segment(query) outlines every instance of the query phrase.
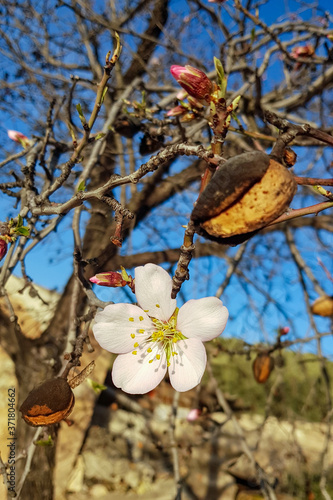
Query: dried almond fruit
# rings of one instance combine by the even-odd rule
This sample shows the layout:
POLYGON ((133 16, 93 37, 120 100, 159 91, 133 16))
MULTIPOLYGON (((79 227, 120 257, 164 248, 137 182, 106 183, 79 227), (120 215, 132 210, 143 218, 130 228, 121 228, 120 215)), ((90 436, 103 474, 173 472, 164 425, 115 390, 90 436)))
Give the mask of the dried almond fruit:
POLYGON ((202 222, 210 219, 218 215, 244 195, 247 190, 257 182, 261 180, 269 166, 270 159, 268 155, 260 151, 256 151, 239 155, 229 159, 226 163, 218 168, 211 180, 200 195, 194 207, 191 217, 194 221, 202 222))
POLYGON ((256 232, 269 224, 286 211, 297 189, 297 185, 292 174, 281 164, 264 153, 259 152, 244 154, 227 161, 223 167, 217 171, 208 185, 201 194, 192 213, 192 218, 195 222, 200 223, 204 235, 221 242, 229 243, 228 238, 236 237, 235 244, 245 240, 256 232))
POLYGON ((54 378, 44 382, 30 392, 26 399, 22 404, 20 408, 22 416, 26 423, 32 426, 41 426, 52 425, 65 419, 69 416, 73 409, 75 401, 73 392, 67 381, 63 378, 54 378))
POLYGON ((266 382, 274 368, 274 358, 270 354, 266 353, 259 353, 253 363, 252 367, 255 380, 259 383, 263 383, 266 382))
POLYGON ((318 298, 317 298, 311 307, 311 310, 313 314, 325 317, 328 317, 333 316, 333 297, 327 296, 322 296, 318 298))

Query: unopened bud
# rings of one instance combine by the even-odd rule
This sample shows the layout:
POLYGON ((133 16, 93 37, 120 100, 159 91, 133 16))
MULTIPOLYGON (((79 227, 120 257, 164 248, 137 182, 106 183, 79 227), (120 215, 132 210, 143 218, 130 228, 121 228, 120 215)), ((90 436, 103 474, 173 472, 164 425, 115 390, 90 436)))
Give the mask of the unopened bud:
POLYGON ((181 101, 185 99, 188 95, 186 91, 182 89, 183 90, 181 90, 176 94, 176 98, 181 101))
POLYGON ((290 329, 289 327, 280 327, 278 330, 278 334, 281 336, 285 335, 289 333, 290 329))
POLYGON ((19 143, 25 148, 29 147, 31 143, 30 142, 29 138, 20 132, 18 131, 12 130, 8 130, 7 133, 8 133, 8 137, 12 140, 19 143))
POLYGON ((297 46, 293 48, 291 52, 291 56, 296 59, 300 57, 311 57, 314 55, 315 51, 313 46, 309 44, 308 44, 304 46, 297 46))
POLYGON ((122 287, 126 286, 127 282, 125 281, 120 273, 110 271, 112 272, 106 272, 97 274, 93 277, 89 278, 91 282, 101 286, 114 287, 122 287))
POLYGON ((294 166, 296 162, 297 158, 297 154, 290 148, 288 147, 284 150, 283 154, 283 158, 285 163, 288 168, 294 166))
POLYGON ((185 67, 177 65, 173 65, 170 69, 171 74, 188 94, 193 97, 204 101, 209 102, 211 93, 213 89, 213 84, 210 80, 205 73, 198 69, 187 65, 185 67))
POLYGON ((0 236, 0 262, 6 254, 7 252, 7 242, 3 239, 0 236))
POLYGON ((180 116, 185 114, 189 111, 188 110, 185 106, 179 105, 171 109, 167 112, 167 116, 180 116))
POLYGON ((197 420, 200 416, 201 414, 201 410, 197 408, 193 409, 191 409, 187 415, 186 420, 190 422, 193 421, 197 420))

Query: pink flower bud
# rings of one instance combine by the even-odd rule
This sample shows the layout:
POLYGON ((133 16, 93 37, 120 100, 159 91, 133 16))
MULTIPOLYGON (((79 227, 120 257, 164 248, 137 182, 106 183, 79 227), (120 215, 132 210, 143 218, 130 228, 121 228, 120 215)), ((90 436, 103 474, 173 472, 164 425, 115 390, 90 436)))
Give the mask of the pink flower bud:
POLYGON ((291 56, 296 59, 300 57, 311 57, 314 55, 315 51, 313 46, 309 44, 308 44, 304 46, 297 46, 293 48, 291 52, 291 56))
POLYGON ((188 95, 186 91, 182 89, 182 90, 179 91, 176 95, 177 99, 180 100, 184 100, 187 96, 188 95))
POLYGON ((290 329, 289 327, 280 327, 278 331, 278 332, 280 336, 285 335, 289 333, 290 329))
POLYGON ((188 65, 184 66, 173 65, 170 69, 172 75, 187 93, 193 97, 204 101, 209 102, 209 97, 213 89, 213 84, 204 72, 188 65))
POLYGON ((197 420, 200 416, 201 415, 201 411, 197 408, 193 409, 191 409, 188 414, 186 418, 189 422, 197 420))
POLYGON ((181 105, 179 105, 171 109, 167 112, 167 116, 180 116, 186 114, 188 111, 189 110, 185 107, 181 105))
POLYGON ((7 252, 7 242, 3 239, 0 238, 0 262, 6 254, 7 252))
POLYGON ((29 138, 20 132, 13 130, 8 130, 7 132, 10 139, 21 144, 24 148, 28 147, 30 145, 30 141, 29 138))
POLYGON ((91 278, 90 279, 91 282, 101 286, 114 287, 122 287, 126 286, 127 282, 125 281, 120 273, 110 271, 112 272, 108 272, 100 273, 91 278))

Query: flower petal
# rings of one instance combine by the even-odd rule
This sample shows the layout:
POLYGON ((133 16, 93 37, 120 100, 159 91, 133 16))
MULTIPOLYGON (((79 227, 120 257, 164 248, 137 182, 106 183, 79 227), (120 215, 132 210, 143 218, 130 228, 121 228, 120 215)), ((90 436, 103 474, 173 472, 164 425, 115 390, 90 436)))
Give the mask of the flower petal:
POLYGON ((197 338, 204 342, 217 337, 222 333, 225 328, 229 314, 227 308, 223 304, 221 300, 215 297, 208 297, 195 300, 193 299, 188 301, 180 308, 177 319, 177 329, 185 336, 189 338, 197 338))
POLYGON ((135 305, 131 304, 120 304, 107 305, 104 310, 96 314, 93 329, 94 336, 102 348, 114 353, 126 353, 135 349, 134 344, 143 340, 152 333, 153 323, 146 313, 142 309, 135 305))
POLYGON ((174 389, 180 392, 188 391, 199 384, 205 370, 207 358, 205 348, 202 342, 197 339, 187 339, 177 342, 175 345, 175 349, 178 354, 171 357, 170 361, 169 372, 170 382, 174 389))
POLYGON ((167 321, 172 315, 176 307, 176 300, 171 298, 172 282, 171 278, 167 272, 161 267, 154 264, 145 264, 147 265, 135 268, 135 293, 139 304, 147 313, 151 317, 157 318, 162 321, 167 321))
POLYGON ((152 352, 148 353, 146 348, 142 349, 138 348, 136 355, 130 353, 119 355, 114 362, 112 370, 112 378, 115 386, 130 394, 144 394, 152 390, 159 384, 165 375, 167 370, 166 359, 165 352, 161 350, 157 344, 151 344, 152 352), (156 354, 160 354, 160 359, 156 360, 156 354), (148 362, 154 360, 150 363, 148 362))

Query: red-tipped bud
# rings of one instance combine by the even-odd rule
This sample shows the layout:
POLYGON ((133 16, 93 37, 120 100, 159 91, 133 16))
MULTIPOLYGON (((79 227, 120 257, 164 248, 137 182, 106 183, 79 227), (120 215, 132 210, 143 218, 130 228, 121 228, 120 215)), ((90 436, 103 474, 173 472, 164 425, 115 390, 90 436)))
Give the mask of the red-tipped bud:
POLYGON ((187 93, 191 96, 204 101, 209 102, 209 97, 213 89, 213 84, 204 72, 188 65, 184 66, 173 65, 170 69, 172 75, 187 93))
POLYGON ((91 282, 101 286, 114 287, 122 287, 126 286, 127 282, 125 281, 120 273, 110 271, 112 272, 106 272, 97 274, 93 277, 89 279, 91 282))
POLYGON ((13 130, 8 130, 7 132, 10 139, 21 144, 24 148, 28 148, 26 147, 30 146, 30 142, 29 138, 20 132, 13 130))
POLYGON ((279 335, 281 336, 285 335, 289 333, 290 329, 289 327, 280 327, 278 330, 279 335))
POLYGON ((189 111, 188 110, 185 106, 179 105, 171 109, 167 112, 167 116, 180 116, 185 114, 189 111))
POLYGON ((181 101, 182 100, 184 100, 188 95, 186 91, 182 89, 183 90, 181 90, 176 94, 176 98, 181 101))
POLYGON ((7 242, 3 239, 0 236, 0 262, 6 254, 7 252, 7 242))
POLYGON ((315 51, 313 46, 309 44, 308 44, 304 46, 297 46, 293 48, 291 52, 291 56, 296 59, 300 57, 311 57, 314 55, 315 51))

